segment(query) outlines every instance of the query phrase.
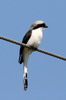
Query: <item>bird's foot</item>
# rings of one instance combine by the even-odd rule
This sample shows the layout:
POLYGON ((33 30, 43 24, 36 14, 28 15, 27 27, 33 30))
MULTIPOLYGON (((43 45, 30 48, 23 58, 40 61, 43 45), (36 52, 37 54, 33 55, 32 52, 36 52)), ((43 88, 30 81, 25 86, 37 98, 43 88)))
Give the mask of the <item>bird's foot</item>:
POLYGON ((37 50, 37 48, 32 46, 29 47, 35 51, 37 50))

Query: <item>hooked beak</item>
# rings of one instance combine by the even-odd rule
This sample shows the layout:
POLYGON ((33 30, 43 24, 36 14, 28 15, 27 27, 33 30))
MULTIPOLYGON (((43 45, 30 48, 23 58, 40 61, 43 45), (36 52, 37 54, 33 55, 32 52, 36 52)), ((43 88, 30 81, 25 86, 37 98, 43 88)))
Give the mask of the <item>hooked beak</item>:
POLYGON ((45 25, 45 28, 47 28, 49 27, 45 25))

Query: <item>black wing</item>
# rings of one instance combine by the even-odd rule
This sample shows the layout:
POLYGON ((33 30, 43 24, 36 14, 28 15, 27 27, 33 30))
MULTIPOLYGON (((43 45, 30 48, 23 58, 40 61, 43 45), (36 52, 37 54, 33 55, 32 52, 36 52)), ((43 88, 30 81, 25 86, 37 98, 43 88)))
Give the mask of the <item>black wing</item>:
MULTIPOLYGON (((23 39, 22 43, 25 43, 25 45, 28 41, 31 35, 32 31, 30 29, 25 35, 23 39)), ((20 47, 19 56, 19 63, 21 64, 23 61, 23 54, 24 46, 22 46, 20 47)))

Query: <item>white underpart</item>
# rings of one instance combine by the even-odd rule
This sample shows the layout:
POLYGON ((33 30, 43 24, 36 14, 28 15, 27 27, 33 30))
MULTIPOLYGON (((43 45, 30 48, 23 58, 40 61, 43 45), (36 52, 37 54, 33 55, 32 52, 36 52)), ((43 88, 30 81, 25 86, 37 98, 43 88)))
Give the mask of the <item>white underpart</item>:
MULTIPOLYGON (((31 46, 37 48, 41 42, 43 36, 42 32, 42 28, 38 28, 38 29, 33 30, 30 38, 27 43, 28 46, 31 46)), ((27 72, 27 64, 29 56, 32 52, 33 50, 26 48, 25 47, 23 54, 24 60, 24 64, 23 62, 24 66, 24 71, 23 78, 27 72)))
POLYGON ((27 45, 32 46, 36 48, 38 47, 41 42, 43 36, 42 32, 42 28, 38 28, 38 29, 33 30, 30 38, 28 42, 27 41, 27 45))

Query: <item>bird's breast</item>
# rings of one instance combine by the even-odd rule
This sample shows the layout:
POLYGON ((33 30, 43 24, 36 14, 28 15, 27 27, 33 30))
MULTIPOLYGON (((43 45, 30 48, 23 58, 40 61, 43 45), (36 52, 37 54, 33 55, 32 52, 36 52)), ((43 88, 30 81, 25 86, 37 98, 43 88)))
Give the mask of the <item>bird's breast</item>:
POLYGON ((41 42, 43 36, 42 31, 43 30, 37 29, 35 30, 33 30, 30 38, 27 44, 31 46, 38 47, 41 42))

